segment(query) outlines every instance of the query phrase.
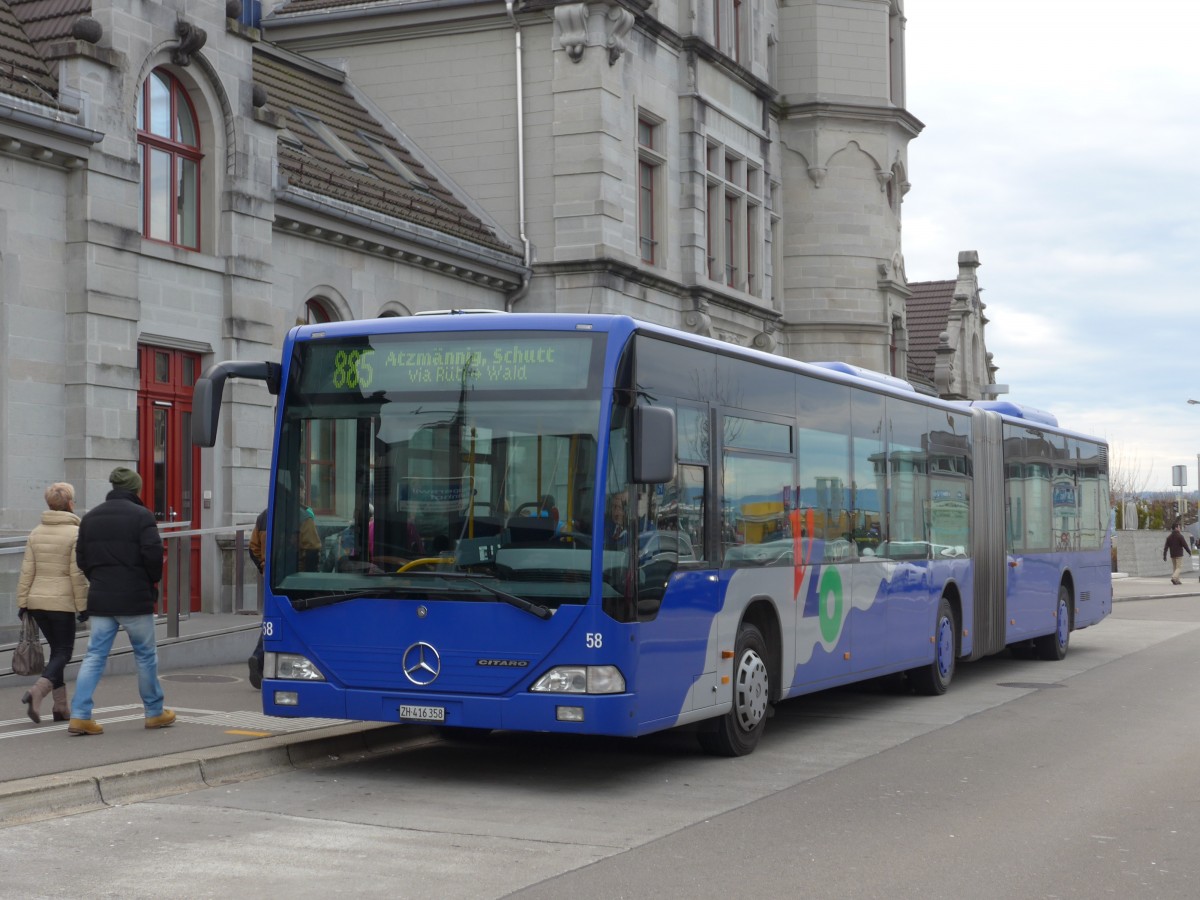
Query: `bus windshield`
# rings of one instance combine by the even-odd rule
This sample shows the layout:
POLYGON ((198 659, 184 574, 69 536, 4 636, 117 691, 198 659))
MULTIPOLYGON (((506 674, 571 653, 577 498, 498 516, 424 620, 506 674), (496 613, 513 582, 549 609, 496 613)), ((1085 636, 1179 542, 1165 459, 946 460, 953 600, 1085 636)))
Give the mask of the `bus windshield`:
POLYGON ((363 595, 532 603, 538 610, 587 601, 591 579, 591 539, 597 456, 603 335, 458 332, 441 334, 378 335, 297 343, 284 396, 278 455, 272 543, 272 588, 301 608, 363 595))

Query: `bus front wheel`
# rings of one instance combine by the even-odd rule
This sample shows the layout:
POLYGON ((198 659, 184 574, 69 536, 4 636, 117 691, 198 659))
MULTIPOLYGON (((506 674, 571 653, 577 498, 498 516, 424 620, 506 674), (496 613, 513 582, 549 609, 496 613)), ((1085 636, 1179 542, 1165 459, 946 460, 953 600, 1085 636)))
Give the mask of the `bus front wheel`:
POLYGON ((731 710, 697 734, 702 748, 712 755, 733 757, 747 755, 755 749, 765 728, 771 696, 770 669, 767 663, 768 653, 763 635, 756 626, 745 622, 740 628, 735 646, 733 681, 733 704, 731 710))
POLYGON ((1034 639, 1034 647, 1039 658, 1045 660, 1059 661, 1066 657, 1069 645, 1070 625, 1070 607, 1071 595, 1067 584, 1061 584, 1059 588, 1056 609, 1056 627, 1054 632, 1034 639))
POLYGON ((934 634, 934 657, 932 663, 911 670, 907 673, 911 685, 917 693, 928 695, 940 695, 945 693, 951 683, 956 668, 957 646, 957 623, 949 600, 943 596, 940 600, 934 634))

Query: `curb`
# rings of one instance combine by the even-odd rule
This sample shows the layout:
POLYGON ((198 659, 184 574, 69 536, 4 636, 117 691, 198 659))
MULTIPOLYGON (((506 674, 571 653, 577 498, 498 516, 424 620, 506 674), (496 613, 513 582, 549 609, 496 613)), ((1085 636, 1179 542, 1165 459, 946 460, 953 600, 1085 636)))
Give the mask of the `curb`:
POLYGON ((278 774, 300 768, 313 768, 418 746, 438 740, 431 728, 373 723, 350 723, 321 728, 307 733, 278 735, 248 743, 227 745, 114 764, 78 771, 33 777, 0 784, 0 828, 36 822, 278 774))
POLYGON ((1184 598, 1191 598, 1200 597, 1200 591, 1191 591, 1166 594, 1147 594, 1121 598, 1113 597, 1113 603, 1146 601, 1151 600, 1162 600, 1184 598))

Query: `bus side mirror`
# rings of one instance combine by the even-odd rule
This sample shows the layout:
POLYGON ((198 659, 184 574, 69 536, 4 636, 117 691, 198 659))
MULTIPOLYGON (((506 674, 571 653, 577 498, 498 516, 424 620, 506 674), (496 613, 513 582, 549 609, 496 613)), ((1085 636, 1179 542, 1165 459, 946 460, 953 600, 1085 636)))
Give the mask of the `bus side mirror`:
POLYGON ((632 425, 632 482, 640 484, 659 484, 673 481, 675 473, 676 441, 675 419, 673 410, 662 407, 639 406, 633 408, 632 425))
POLYGON ((194 444, 201 447, 214 447, 225 382, 230 376, 264 381, 272 395, 278 395, 281 381, 281 367, 278 363, 264 362, 245 362, 227 361, 212 365, 197 380, 193 388, 191 439, 194 444))
MULTIPOLYGON (((214 383, 210 378, 202 376, 194 383, 193 390, 191 432, 191 443, 201 447, 213 447, 215 442, 221 403, 220 393, 213 402, 214 383)), ((223 388, 223 377, 220 381, 220 388, 223 388)))

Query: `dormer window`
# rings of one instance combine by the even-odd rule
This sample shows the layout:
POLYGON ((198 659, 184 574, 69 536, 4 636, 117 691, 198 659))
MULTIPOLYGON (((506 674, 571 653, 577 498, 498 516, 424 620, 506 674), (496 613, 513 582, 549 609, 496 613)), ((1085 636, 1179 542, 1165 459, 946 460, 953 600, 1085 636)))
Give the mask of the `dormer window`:
POLYGON ((327 146, 348 167, 365 174, 372 174, 370 166, 349 147, 328 125, 318 118, 309 115, 293 107, 290 112, 327 146))

